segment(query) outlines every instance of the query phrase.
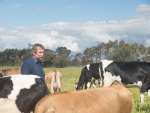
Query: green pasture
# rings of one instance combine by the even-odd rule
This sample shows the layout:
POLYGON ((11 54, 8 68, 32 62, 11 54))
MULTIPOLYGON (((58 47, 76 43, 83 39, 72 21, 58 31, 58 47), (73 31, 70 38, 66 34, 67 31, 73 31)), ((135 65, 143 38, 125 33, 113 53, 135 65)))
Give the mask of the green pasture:
MULTIPOLYGON (((75 83, 77 83, 82 69, 83 67, 84 66, 80 66, 78 67, 74 67, 58 68, 44 68, 44 71, 47 72, 54 70, 57 70, 61 72, 62 74, 63 85, 62 86, 62 92, 67 91, 75 90, 75 83)), ((140 92, 138 88, 128 88, 132 95, 132 103, 133 101, 132 109, 132 113, 150 113, 150 99, 147 94, 146 92, 145 94, 144 103, 139 102, 141 101, 140 98, 140 92)), ((0 67, 2 69, 6 69, 11 67, 0 67)), ((98 89, 98 85, 97 83, 97 87, 98 89)))

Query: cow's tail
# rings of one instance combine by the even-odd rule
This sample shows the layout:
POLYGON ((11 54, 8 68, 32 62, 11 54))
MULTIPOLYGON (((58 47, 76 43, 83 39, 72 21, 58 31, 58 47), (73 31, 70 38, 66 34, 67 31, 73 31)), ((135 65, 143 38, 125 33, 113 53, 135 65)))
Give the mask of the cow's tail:
POLYGON ((61 81, 62 78, 60 74, 57 70, 54 70, 55 74, 54 74, 57 85, 57 92, 61 92, 61 91, 62 82, 61 84, 62 79, 61 81))

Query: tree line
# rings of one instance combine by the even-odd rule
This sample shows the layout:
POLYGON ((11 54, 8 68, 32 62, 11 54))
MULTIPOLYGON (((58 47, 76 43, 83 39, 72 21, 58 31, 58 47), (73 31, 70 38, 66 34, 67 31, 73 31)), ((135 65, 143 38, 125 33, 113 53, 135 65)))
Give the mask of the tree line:
MULTIPOLYGON (((127 43, 126 44, 124 40, 118 41, 119 40, 112 41, 110 40, 106 43, 102 42, 97 44, 99 45, 84 49, 84 53, 78 53, 73 56, 72 54, 71 56, 71 50, 69 50, 65 47, 58 47, 55 52, 51 50, 46 48, 44 52, 44 58, 42 59, 42 63, 43 67, 52 67, 50 66, 57 67, 61 67, 59 68, 70 66, 76 66, 85 65, 89 63, 95 63, 99 62, 103 59, 106 59, 116 61, 144 61, 149 62, 150 60, 150 47, 146 47, 142 44, 134 43, 131 44, 127 43)), ((0 66, 21 66, 23 62, 32 56, 31 51, 32 44, 28 44, 28 49, 19 49, 21 50, 15 49, 5 49, 4 51, 0 52, 0 66)))

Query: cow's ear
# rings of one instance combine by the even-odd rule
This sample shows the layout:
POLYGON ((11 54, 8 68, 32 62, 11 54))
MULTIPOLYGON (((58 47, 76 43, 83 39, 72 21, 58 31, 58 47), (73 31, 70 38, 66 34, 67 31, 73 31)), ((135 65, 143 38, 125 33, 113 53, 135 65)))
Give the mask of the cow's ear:
POLYGON ((141 81, 142 80, 142 76, 137 76, 138 81, 141 81))

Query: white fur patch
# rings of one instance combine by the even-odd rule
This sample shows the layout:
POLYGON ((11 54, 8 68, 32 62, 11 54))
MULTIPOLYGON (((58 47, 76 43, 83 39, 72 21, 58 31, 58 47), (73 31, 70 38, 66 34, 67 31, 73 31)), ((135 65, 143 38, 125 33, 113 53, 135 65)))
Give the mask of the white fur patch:
POLYGON ((54 76, 55 72, 53 72, 53 77, 51 83, 51 93, 54 93, 54 88, 53 90, 55 79, 55 74, 54 76))
POLYGON ((112 76, 112 74, 108 72, 106 72, 104 78, 104 87, 109 86, 115 81, 119 81, 121 84, 121 80, 120 76, 112 76))
POLYGON ((143 104, 144 102, 144 93, 140 93, 141 101, 143 104))
POLYGON ((138 81, 137 84, 137 85, 141 87, 142 85, 142 81, 138 81))
POLYGON ((99 66, 99 69, 100 81, 101 84, 98 85, 101 87, 104 85, 102 84, 103 82, 102 83, 103 80, 103 79, 101 75, 101 71, 102 71, 99 66))
POLYGON ((59 88, 61 89, 60 80, 60 76, 58 71, 57 74, 57 93, 59 88))
POLYGON ((89 64, 87 66, 86 64, 88 71, 90 67, 90 65, 89 64))
MULTIPOLYGON (((113 62, 112 60, 105 60, 105 59, 101 61, 103 66, 103 72, 104 70, 109 64, 113 62)), ((105 73, 104 74, 105 76, 105 73)))
POLYGON ((19 95, 20 90, 24 88, 28 89, 32 86, 31 85, 35 84, 35 78, 41 78, 39 76, 35 75, 26 75, 16 74, 18 75, 13 75, 12 74, 11 79, 13 82, 13 90, 12 90, 10 95, 8 95, 8 98, 11 99, 16 100, 17 98, 18 93, 19 95))
POLYGON ((150 90, 147 91, 149 92, 147 92, 149 97, 150 97, 150 90))
MULTIPOLYGON (((113 62, 112 60, 105 60, 105 59, 101 61, 103 66, 104 78, 104 88, 106 86, 110 86, 112 84, 113 80, 112 81, 112 75, 111 74, 107 72, 105 74, 105 69, 109 64, 113 62), (111 78, 109 78, 110 76, 111 78)), ((100 82, 102 83, 102 81, 100 82)), ((101 85, 102 85, 103 84, 101 84, 101 85)))
POLYGON ((89 89, 91 84, 91 82, 88 82, 87 85, 87 89, 89 89))
POLYGON ((9 99, 4 98, 6 99, 2 98, 0 98, 0 113, 21 113, 18 109, 15 103, 15 100, 9 99))

